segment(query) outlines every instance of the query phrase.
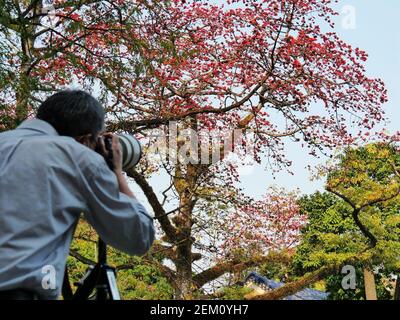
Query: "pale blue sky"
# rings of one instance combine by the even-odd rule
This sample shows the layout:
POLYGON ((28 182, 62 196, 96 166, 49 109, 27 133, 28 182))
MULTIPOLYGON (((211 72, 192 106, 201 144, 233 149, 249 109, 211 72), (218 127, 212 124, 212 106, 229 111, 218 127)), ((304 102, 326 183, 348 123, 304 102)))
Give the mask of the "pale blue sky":
MULTIPOLYGON (((400 36, 398 30, 398 17, 400 10, 400 0, 341 0, 335 7, 339 13, 348 5, 355 10, 355 29, 345 28, 342 22, 348 15, 343 13, 335 19, 336 23, 335 30, 342 39, 353 46, 361 48, 369 53, 369 59, 367 63, 367 72, 370 77, 382 78, 385 82, 389 92, 389 102, 384 106, 390 121, 388 128, 391 132, 400 131, 400 92, 398 88, 400 84, 399 78, 400 72, 400 36)), ((309 193, 323 189, 323 181, 309 181, 309 171, 305 168, 309 165, 314 166, 327 160, 323 158, 317 159, 308 155, 307 150, 302 149, 298 144, 291 143, 287 145, 287 157, 294 162, 291 170, 296 174, 293 176, 284 171, 276 174, 276 179, 272 178, 271 172, 266 171, 263 166, 246 167, 245 174, 241 176, 242 186, 247 194, 257 198, 266 192, 268 187, 273 184, 284 187, 290 190, 299 188, 302 193, 309 193)), ((162 191, 164 177, 153 177, 151 183, 158 192, 162 191)))

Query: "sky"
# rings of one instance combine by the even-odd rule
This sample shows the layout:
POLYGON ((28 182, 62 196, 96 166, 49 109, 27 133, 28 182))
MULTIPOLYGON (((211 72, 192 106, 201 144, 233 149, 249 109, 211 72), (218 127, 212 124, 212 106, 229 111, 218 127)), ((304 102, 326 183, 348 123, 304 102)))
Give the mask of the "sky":
MULTIPOLYGON (((369 59, 366 64, 368 77, 382 78, 387 86, 390 101, 384 106, 385 111, 390 122, 387 127, 389 131, 393 133, 400 130, 400 82, 398 78, 400 74, 400 35, 398 31, 398 15, 400 11, 400 0, 340 0, 334 7, 341 14, 335 19, 336 25, 334 30, 340 38, 353 46, 365 50, 369 55, 369 59)), ((246 194, 258 198, 265 194, 269 186, 275 185, 290 190, 299 189, 302 194, 309 194, 319 190, 323 190, 324 181, 310 181, 310 173, 307 167, 314 167, 325 162, 328 158, 317 159, 309 154, 298 144, 288 142, 286 150, 287 157, 294 162, 291 170, 294 176, 285 171, 277 173, 274 178, 270 171, 265 169, 265 165, 255 165, 244 167, 240 170, 241 186, 246 194)), ((157 176, 150 180, 154 188, 159 190, 164 181, 163 177, 157 176)), ((133 188, 139 192, 138 187, 133 188)))

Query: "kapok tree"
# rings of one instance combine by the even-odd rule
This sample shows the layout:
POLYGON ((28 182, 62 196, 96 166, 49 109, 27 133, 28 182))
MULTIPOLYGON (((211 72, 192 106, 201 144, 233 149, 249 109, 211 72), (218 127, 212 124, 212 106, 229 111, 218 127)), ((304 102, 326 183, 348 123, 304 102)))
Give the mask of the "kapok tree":
MULTIPOLYGON (((173 0, 169 1, 80 1, 78 5, 68 1, 54 1, 56 24, 45 28, 43 20, 50 15, 40 9, 41 1, 19 2, 3 1, 6 6, 3 37, 11 44, 4 49, 1 99, 3 128, 10 128, 26 117, 44 93, 74 81, 87 87, 94 83, 109 113, 109 130, 141 134, 144 142, 151 144, 159 132, 171 136, 168 124, 175 120, 179 132, 188 129, 207 132, 213 129, 226 132, 251 130, 252 157, 258 161, 268 161, 273 169, 290 166, 291 160, 285 157, 284 146, 288 139, 299 141, 313 153, 352 143, 384 117, 381 106, 386 100, 386 91, 381 80, 368 78, 365 71, 366 53, 345 43, 333 32, 324 33, 319 26, 323 23, 332 25, 331 1, 295 0, 258 0, 226 1, 225 6, 212 4, 207 1, 173 0)), ((143 161, 142 166, 129 173, 143 190, 159 222, 162 238, 161 248, 175 265, 168 273, 179 298, 190 298, 194 290, 241 265, 227 257, 201 271, 194 267, 207 257, 212 260, 218 250, 216 245, 207 246, 196 238, 199 230, 208 233, 217 226, 225 205, 232 206, 228 213, 245 209, 251 217, 261 215, 263 210, 238 190, 236 165, 226 161, 227 150, 221 145, 219 161, 143 161), (159 193, 151 187, 148 178, 162 170, 170 177, 170 185, 159 193), (168 202, 176 208, 165 209, 168 202)), ((231 140, 236 153, 243 155, 247 145, 240 137, 231 140)), ((247 266, 257 260, 250 259, 247 266)))
POLYGON ((300 208, 298 204, 299 198, 297 192, 288 192, 283 189, 270 188, 267 193, 262 199, 243 206, 235 206, 236 211, 228 212, 223 227, 219 229, 223 240, 221 243, 219 253, 225 258, 230 256, 233 258, 237 256, 241 259, 251 259, 258 255, 262 255, 271 251, 282 251, 293 252, 300 239, 300 231, 307 224, 307 219, 305 215, 300 213, 300 208))
MULTIPOLYGON (((367 54, 344 43, 333 33, 322 33, 319 26, 322 17, 329 21, 332 11, 326 1, 322 4, 311 1, 245 1, 230 3, 225 7, 207 4, 203 2, 174 1, 167 10, 159 13, 157 22, 148 29, 155 40, 149 43, 162 44, 148 48, 149 55, 156 57, 163 51, 162 62, 154 61, 148 70, 158 84, 146 93, 138 85, 138 93, 143 99, 141 105, 150 106, 153 113, 161 116, 151 119, 154 126, 176 121, 182 130, 189 128, 197 131, 222 130, 252 130, 255 150, 253 157, 258 160, 265 157, 278 166, 286 166, 290 161, 284 157, 283 147, 285 138, 298 139, 311 148, 311 154, 318 150, 353 143, 359 134, 351 132, 351 124, 362 133, 384 117, 380 105, 386 101, 386 92, 381 81, 367 78, 363 65, 367 54), (352 123, 345 120, 353 113, 352 123)), ((154 165, 131 174, 142 188, 160 221, 166 245, 176 254, 172 259, 176 267, 176 280, 179 297, 187 297, 196 288, 235 268, 229 261, 219 262, 205 271, 198 271, 199 259, 212 250, 196 238, 196 229, 211 229, 222 220, 223 213, 214 207, 225 206, 227 201, 237 208, 245 208, 254 221, 266 211, 254 205, 254 201, 248 201, 248 206, 242 206, 235 187, 236 171, 227 161, 222 161, 208 165, 196 162, 154 165), (174 217, 170 220, 152 188, 143 178, 149 168, 155 171, 164 168, 171 178, 171 184, 164 193, 167 199, 175 198, 178 202, 174 217), (168 189, 174 192, 168 198, 168 189)), ((146 120, 125 118, 116 128, 132 130, 143 124, 146 120)), ((262 241, 261 230, 267 226, 261 224, 259 243, 268 247, 268 243, 262 241)), ((242 144, 236 143, 236 151, 240 152, 242 144)), ((162 127, 167 136, 170 132, 167 127, 162 127)))

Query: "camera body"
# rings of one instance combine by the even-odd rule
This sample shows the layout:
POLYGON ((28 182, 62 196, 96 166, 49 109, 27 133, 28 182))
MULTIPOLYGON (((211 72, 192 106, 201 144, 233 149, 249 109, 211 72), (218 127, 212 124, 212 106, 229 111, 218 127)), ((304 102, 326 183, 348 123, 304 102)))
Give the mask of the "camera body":
MULTIPOLYGON (((142 149, 139 141, 134 137, 130 135, 124 134, 118 134, 121 149, 122 153, 122 167, 125 172, 135 167, 139 162, 141 158, 142 154, 142 149)), ((110 137, 102 137, 104 140, 105 147, 108 152, 108 155, 104 157, 106 161, 111 170, 115 169, 114 168, 113 161, 113 157, 112 142, 110 137)))

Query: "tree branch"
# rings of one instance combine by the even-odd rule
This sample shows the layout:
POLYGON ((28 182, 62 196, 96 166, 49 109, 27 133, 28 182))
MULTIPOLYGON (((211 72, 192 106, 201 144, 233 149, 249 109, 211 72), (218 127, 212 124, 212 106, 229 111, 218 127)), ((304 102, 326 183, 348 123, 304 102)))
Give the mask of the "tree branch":
POLYGON ((383 202, 390 200, 396 197, 400 194, 400 188, 397 193, 393 195, 368 202, 359 207, 358 207, 347 197, 329 186, 327 185, 326 190, 336 195, 350 205, 353 209, 352 216, 355 223, 360 230, 363 234, 363 235, 369 239, 371 247, 375 247, 377 243, 377 239, 366 227, 359 219, 359 214, 361 210, 367 207, 383 202))
POLYGON ((85 264, 90 265, 95 265, 96 263, 96 262, 85 257, 78 253, 78 251, 74 249, 70 249, 70 250, 69 254, 73 257, 77 259, 79 261, 85 264))
POLYGON ((155 215, 155 219, 158 219, 163 230, 171 243, 173 243, 179 240, 177 236, 177 230, 172 224, 168 217, 164 209, 160 203, 153 189, 149 184, 144 177, 135 170, 131 170, 128 172, 128 176, 132 177, 135 181, 141 188, 153 209, 155 215))
POLYGON ((252 300, 278 300, 294 294, 311 285, 316 282, 317 282, 336 272, 339 272, 341 266, 337 266, 326 266, 319 269, 306 275, 295 281, 282 286, 277 289, 268 292, 264 294, 255 296, 250 299, 252 300))
POLYGON ((193 277, 193 282, 200 288, 209 282, 215 280, 226 273, 231 272, 238 272, 246 269, 250 267, 255 267, 260 265, 269 261, 275 261, 286 257, 282 254, 273 253, 266 256, 261 256, 250 259, 245 261, 241 261, 241 259, 235 259, 230 261, 224 262, 219 263, 210 268, 205 270, 198 274, 193 277))

